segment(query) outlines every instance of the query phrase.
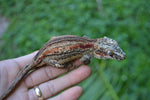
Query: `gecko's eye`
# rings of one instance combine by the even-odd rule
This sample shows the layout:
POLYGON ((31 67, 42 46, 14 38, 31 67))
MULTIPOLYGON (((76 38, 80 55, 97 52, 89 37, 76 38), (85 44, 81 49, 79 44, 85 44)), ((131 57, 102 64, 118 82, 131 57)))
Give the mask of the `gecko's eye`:
POLYGON ((112 50, 108 50, 107 53, 108 54, 106 55, 113 56, 113 51, 112 50))

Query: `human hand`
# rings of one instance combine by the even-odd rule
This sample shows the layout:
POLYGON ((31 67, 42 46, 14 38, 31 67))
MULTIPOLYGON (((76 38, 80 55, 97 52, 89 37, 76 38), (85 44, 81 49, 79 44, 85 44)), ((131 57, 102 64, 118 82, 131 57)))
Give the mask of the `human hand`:
MULTIPOLYGON (((86 65, 82 65, 82 66, 60 77, 57 77, 68 71, 65 69, 59 69, 49 66, 45 66, 31 73, 31 74, 21 81, 21 82, 13 92, 13 93, 6 98, 9 100, 37 100, 38 98, 35 93, 34 88, 36 86, 38 86, 40 88, 42 95, 44 99, 55 100, 77 100, 81 95, 83 91, 81 87, 79 86, 73 86, 79 83, 89 77, 91 73, 91 69, 90 67, 86 65)), ((24 67, 28 64, 31 63, 32 59, 37 52, 35 52, 28 55, 21 57, 18 58, 1 61, 0 62, 0 96, 4 92, 15 78, 18 72, 24 67)), ((76 65, 80 65, 82 63, 78 60, 74 62, 76 65)))

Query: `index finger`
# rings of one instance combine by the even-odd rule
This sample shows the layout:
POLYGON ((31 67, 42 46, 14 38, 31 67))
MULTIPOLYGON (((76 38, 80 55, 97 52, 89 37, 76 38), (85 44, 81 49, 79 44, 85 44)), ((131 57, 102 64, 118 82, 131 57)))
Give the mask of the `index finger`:
MULTIPOLYGON (((28 88, 30 88, 34 86, 42 83, 55 78, 61 75, 62 74, 66 73, 68 70, 66 69, 60 69, 50 66, 43 66, 43 67, 37 70, 32 73, 26 78, 25 83, 28 88)), ((75 61, 74 64, 76 66, 80 66, 81 64, 80 60, 79 59, 75 61)))

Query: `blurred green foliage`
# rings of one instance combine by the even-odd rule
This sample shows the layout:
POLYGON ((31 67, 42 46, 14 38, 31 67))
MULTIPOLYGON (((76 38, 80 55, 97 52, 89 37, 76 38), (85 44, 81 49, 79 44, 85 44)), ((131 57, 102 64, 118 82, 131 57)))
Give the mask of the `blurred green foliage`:
POLYGON ((86 80, 80 84, 84 89, 84 93, 80 100, 150 100, 150 66, 149 68, 150 62, 150 34, 149 36, 150 28, 150 0, 72 0, 31 0, 0 0, 0 13, 1 13, 10 20, 10 24, 7 30, 3 36, 0 42, 0 58, 1 60, 20 56, 25 55, 39 49, 41 46, 53 36, 57 36, 61 35, 70 34, 81 36, 87 35, 90 38, 96 38, 100 37, 107 36, 114 39, 118 41, 121 48, 125 51, 127 55, 127 59, 123 61, 105 60, 101 60, 93 59, 91 64, 93 72, 91 76, 86 80))

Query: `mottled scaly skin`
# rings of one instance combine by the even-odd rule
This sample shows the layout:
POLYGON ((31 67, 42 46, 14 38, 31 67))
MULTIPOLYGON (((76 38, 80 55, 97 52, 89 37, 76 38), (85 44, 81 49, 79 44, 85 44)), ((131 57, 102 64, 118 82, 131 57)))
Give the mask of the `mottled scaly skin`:
POLYGON ((8 96, 15 88, 21 80, 31 72, 31 70, 35 69, 44 65, 50 65, 57 68, 64 68, 68 69, 71 67, 79 67, 73 65, 73 61, 74 61, 79 58, 80 58, 80 61, 84 63, 82 64, 89 64, 90 62, 91 57, 95 57, 99 59, 112 59, 121 60, 125 59, 125 54, 119 46, 117 42, 116 41, 106 37, 97 39, 89 39, 84 37, 80 37, 71 35, 67 35, 65 36, 60 36, 53 39, 47 42, 39 51, 33 59, 32 63, 23 68, 18 74, 17 76, 10 86, 6 90, 2 95, 0 98, 0 100, 2 100, 8 96))
POLYGON ((68 67, 64 65, 67 65, 65 64, 71 61, 81 57, 86 54, 89 53, 92 55, 92 52, 94 48, 94 43, 98 40, 94 39, 90 39, 74 36, 60 36, 58 37, 53 39, 47 42, 40 50, 36 56, 35 55, 34 62, 35 60, 37 64, 38 63, 42 62, 55 67, 61 68, 68 67))

